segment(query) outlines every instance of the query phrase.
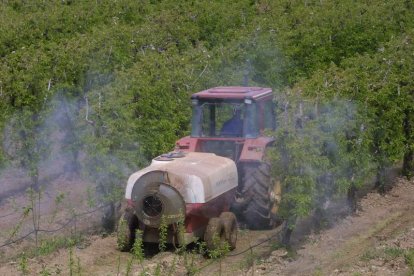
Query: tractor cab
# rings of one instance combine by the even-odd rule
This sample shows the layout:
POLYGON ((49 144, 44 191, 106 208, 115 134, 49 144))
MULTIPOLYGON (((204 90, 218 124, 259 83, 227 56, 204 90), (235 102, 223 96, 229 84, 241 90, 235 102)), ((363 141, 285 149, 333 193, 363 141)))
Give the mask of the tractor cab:
POLYGON ((270 88, 251 87, 216 87, 193 94, 191 98, 192 104, 192 125, 191 136, 180 139, 177 143, 178 150, 204 152, 211 152, 221 156, 229 157, 235 161, 238 161, 243 150, 244 145, 247 139, 251 142, 264 136, 264 131, 267 129, 271 130, 275 129, 275 118, 272 91, 270 88))
POLYGON ((265 129, 275 129, 275 121, 271 89, 255 87, 217 87, 197 93, 192 96, 192 104, 193 108, 191 137, 242 138, 256 138, 261 135, 265 129))

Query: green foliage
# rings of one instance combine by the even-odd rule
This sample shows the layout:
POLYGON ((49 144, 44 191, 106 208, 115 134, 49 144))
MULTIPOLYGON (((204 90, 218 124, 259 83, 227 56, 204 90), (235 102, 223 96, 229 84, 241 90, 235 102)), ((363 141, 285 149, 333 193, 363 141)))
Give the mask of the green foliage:
POLYGON ((215 234, 213 236, 213 241, 214 249, 212 249, 208 250, 208 254, 209 258, 214 259, 218 259, 224 256, 229 252, 230 252, 230 246, 227 241, 223 240, 219 235, 215 234))
POLYGON ((185 244, 185 235, 186 231, 185 226, 185 216, 181 210, 179 210, 179 216, 178 220, 176 224, 177 230, 177 237, 179 244, 180 242, 180 247, 176 250, 178 253, 183 252, 185 251, 187 244, 185 244))
POLYGON ((168 225, 166 221, 166 219, 164 215, 162 215, 160 224, 159 229, 159 250, 162 252, 164 252, 166 248, 167 239, 168 229, 168 225))
POLYGON ((128 236, 127 231, 131 231, 129 229, 127 220, 123 217, 120 220, 118 227, 117 238, 117 246, 119 250, 122 250, 126 246, 129 241, 129 237, 128 236))
POLYGON ((75 262, 73 254, 73 247, 71 247, 73 246, 69 247, 69 259, 68 263, 69 273, 70 276, 74 275, 75 266, 75 262))
POLYGON ((77 237, 61 237, 57 236, 52 238, 42 239, 36 252, 40 255, 48 255, 56 251, 61 248, 67 248, 72 246, 82 241, 82 237, 81 236, 77 237))
POLYGON ((128 275, 126 276, 130 275, 132 269, 132 265, 133 263, 134 257, 132 257, 127 261, 126 272, 125 274, 128 275))
POLYGON ((414 141, 412 129, 406 129, 404 125, 413 125, 414 122, 412 116, 406 115, 412 113, 414 99, 412 93, 414 88, 412 80, 409 76, 412 71, 413 58, 411 54, 413 47, 412 37, 414 32, 411 31, 396 37, 391 40, 375 53, 370 55, 361 55, 350 58, 342 62, 342 68, 332 65, 327 71, 315 73, 313 77, 298 84, 298 88, 305 94, 318 97, 327 97, 340 96, 354 101, 363 112, 359 112, 359 116, 364 116, 363 124, 367 131, 366 139, 370 145, 371 155, 377 165, 377 175, 381 178, 385 168, 402 159, 405 154, 409 153, 414 141))
POLYGON ((410 272, 410 273, 414 273, 414 250, 413 248, 409 248, 411 249, 408 249, 404 256, 405 257, 405 261, 409 268, 410 272))
POLYGON ((158 262, 154 270, 153 275, 158 276, 162 275, 161 272, 161 264, 159 263, 158 262))
POLYGON ((46 267, 47 266, 43 264, 42 266, 42 270, 40 271, 40 275, 43 276, 51 276, 52 274, 52 272, 46 267))
POLYGON ((250 0, 234 1, 163 1, 101 0, 93 1, 5 1, 0 5, 0 134, 2 141, 0 152, 0 168, 10 164, 22 167, 28 174, 37 189, 40 163, 49 157, 57 131, 63 136, 60 151, 66 154, 75 173, 83 171, 96 185, 97 197, 89 196, 91 205, 101 201, 113 203, 121 198, 126 177, 133 171, 145 165, 156 155, 173 149, 175 140, 189 133, 190 112, 189 95, 202 89, 223 85, 241 85, 245 75, 249 77, 249 85, 271 86, 277 92, 279 130, 275 134, 277 141, 271 155, 274 175, 282 180, 285 195, 282 204, 282 214, 286 217, 303 216, 329 198, 343 194, 351 187, 361 187, 372 173, 376 173, 379 187, 383 185, 384 169, 403 159, 405 175, 410 176, 414 168, 414 105, 413 64, 414 6, 411 1, 289 1, 250 0), (60 118, 51 126, 49 118, 60 118))
POLYGON ((404 257, 405 262, 411 274, 412 273, 414 272, 414 249, 410 248, 406 249, 404 249, 397 247, 387 247, 383 249, 372 249, 368 251, 367 251, 361 256, 361 260, 366 262, 371 260, 374 259, 380 258, 389 261, 393 260, 399 257, 404 257))
POLYGON ((321 208, 330 199, 344 194, 352 187, 361 187, 372 172, 372 167, 369 152, 369 144, 365 137, 365 128, 356 106, 351 102, 338 99, 321 100, 303 97, 298 98, 294 92, 276 97, 278 108, 278 129, 274 134, 277 142, 268 154, 272 165, 272 172, 277 179, 281 180, 283 193, 280 215, 285 218, 291 223, 290 228, 294 227, 294 219, 287 219, 306 216, 316 208, 321 208))
POLYGON ((380 47, 382 43, 386 42, 396 34, 413 27, 413 22, 410 18, 414 15, 414 5, 408 1, 386 2, 378 0, 372 1, 345 1, 258 1, 258 9, 264 14, 260 17, 262 28, 277 33, 280 47, 283 52, 289 59, 288 77, 291 83, 314 74, 315 70, 324 69, 331 64, 340 64, 343 60, 358 54, 373 53, 380 47))
POLYGON ((22 274, 23 275, 28 275, 29 271, 28 262, 27 263, 27 258, 24 252, 23 252, 19 259, 18 265, 18 269, 22 274))
POLYGON ((141 263, 143 262, 144 258, 143 243, 142 236, 143 232, 137 228, 135 236, 135 240, 132 248, 132 252, 135 258, 141 263))
POLYGON ((365 252, 364 253, 361 257, 360 259, 363 261, 367 262, 374 259, 379 257, 380 256, 380 252, 374 249, 370 249, 365 252))
POLYGON ((397 247, 388 247, 384 249, 385 256, 386 255, 392 260, 396 258, 404 255, 404 249, 397 247))

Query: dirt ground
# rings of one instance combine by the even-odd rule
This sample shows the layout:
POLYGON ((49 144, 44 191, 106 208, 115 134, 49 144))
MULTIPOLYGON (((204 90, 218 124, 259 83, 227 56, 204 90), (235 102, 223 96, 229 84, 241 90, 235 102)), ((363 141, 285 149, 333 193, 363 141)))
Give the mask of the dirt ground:
MULTIPOLYGON (((393 189, 383 196, 376 193, 368 193, 360 202, 360 208, 356 214, 342 219, 333 227, 317 234, 308 235, 307 240, 297 251, 294 259, 287 257, 287 253, 282 250, 274 251, 268 259, 264 260, 262 264, 257 266, 249 272, 256 275, 414 275, 406 263, 404 253, 410 250, 414 251, 414 181, 398 178, 393 189)), ((414 260, 411 268, 412 270, 414 265, 414 260)))
MULTIPOLYGON (((141 275, 143 271, 148 275, 184 275, 190 271, 200 275, 411 275, 407 253, 414 250, 414 182, 399 178, 392 189, 384 197, 372 191, 359 201, 359 211, 355 215, 338 218, 333 226, 316 233, 305 223, 294 233, 292 250, 278 249, 277 238, 278 229, 266 231, 256 231, 240 230, 237 249, 220 260, 211 260, 199 254, 192 254, 192 248, 180 254, 174 253, 175 249, 169 248, 166 252, 158 253, 152 246, 147 246, 147 255, 142 262, 133 258, 132 253, 122 253, 116 250, 116 237, 112 235, 108 236, 83 234, 82 240, 72 247, 61 248, 51 253, 35 257, 29 255, 27 260, 16 255, 24 249, 24 242, 10 247, 0 248, 0 275, 20 275, 25 268, 29 275, 125 275, 141 275)), ((12 217, 1 218, 2 214, 6 214, 12 206, 11 200, 3 200, 0 204, 0 237, 4 238, 9 231, 12 217)), ((55 198, 58 189, 64 181, 67 186, 68 181, 58 178, 50 187, 50 197, 55 198)), ((78 223, 83 226, 93 222, 93 217, 88 217, 78 223)), ((75 182, 71 184, 81 189, 85 183, 75 182)), ((72 205, 84 204, 84 199, 77 201, 72 201, 72 205)), ((24 201, 18 195, 13 202, 24 201)), ((53 209, 54 203, 50 203, 49 209, 53 209)))

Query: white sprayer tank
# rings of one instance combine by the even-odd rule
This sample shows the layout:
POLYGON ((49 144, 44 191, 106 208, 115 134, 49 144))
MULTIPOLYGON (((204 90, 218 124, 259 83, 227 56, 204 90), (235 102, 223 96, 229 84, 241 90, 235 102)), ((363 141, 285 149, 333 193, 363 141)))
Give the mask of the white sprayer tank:
POLYGON ((235 163, 231 159, 218 156, 212 153, 202 153, 192 152, 188 153, 178 152, 173 152, 155 158, 149 166, 131 175, 128 180, 125 197, 131 204, 138 219, 146 225, 155 228, 159 227, 163 219, 167 224, 177 223, 186 214, 187 204, 201 204, 208 203, 214 199, 237 187, 238 181, 237 169, 235 163))
POLYGON ((186 204, 191 203, 205 203, 237 187, 238 183, 238 177, 236 165, 233 160, 210 153, 191 152, 187 153, 178 152, 160 156, 156 158, 152 161, 151 165, 131 175, 128 180, 125 197, 133 200, 132 196, 134 185, 147 185, 139 182, 140 178, 151 172, 163 172, 162 182, 173 187, 179 192, 186 204))

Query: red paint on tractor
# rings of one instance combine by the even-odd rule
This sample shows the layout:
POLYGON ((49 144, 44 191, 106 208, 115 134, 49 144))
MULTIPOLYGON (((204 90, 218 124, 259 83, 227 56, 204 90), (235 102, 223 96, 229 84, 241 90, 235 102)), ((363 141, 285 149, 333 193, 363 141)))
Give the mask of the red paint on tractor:
POLYGON ((266 147, 272 143, 273 141, 274 143, 274 138, 268 137, 258 137, 260 138, 252 139, 247 139, 245 140, 243 148, 239 161, 243 162, 256 161, 262 161, 264 157, 266 147))
POLYGON ((205 227, 209 219, 211 218, 220 216, 221 213, 229 210, 229 204, 234 197, 236 189, 231 189, 231 190, 205 203, 196 203, 186 204, 186 214, 185 225, 187 233, 191 233, 205 227))
POLYGON ((250 87, 228 86, 230 87, 218 87, 212 88, 193 94, 191 98, 214 99, 218 98, 223 99, 241 99, 250 98, 254 100, 262 100, 266 97, 272 96, 272 88, 250 87))
POLYGON ((243 146, 239 159, 240 162, 249 162, 262 161, 264 157, 266 147, 275 141, 273 137, 260 137, 252 139, 236 138, 221 138, 217 137, 211 138, 193 138, 188 136, 183 138, 182 138, 176 142, 176 150, 187 152, 202 152, 199 145, 204 141, 233 141, 237 143, 242 144, 243 146))

